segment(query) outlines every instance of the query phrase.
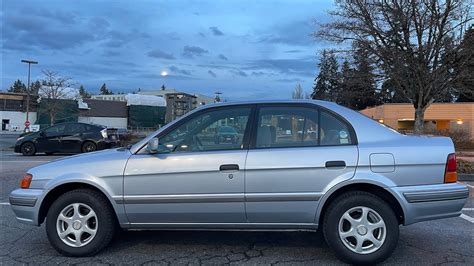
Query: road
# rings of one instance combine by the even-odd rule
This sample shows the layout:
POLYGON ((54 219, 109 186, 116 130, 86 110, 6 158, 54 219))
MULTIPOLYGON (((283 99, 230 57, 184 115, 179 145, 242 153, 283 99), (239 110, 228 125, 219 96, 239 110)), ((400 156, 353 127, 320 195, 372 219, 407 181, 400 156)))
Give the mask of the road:
MULTIPOLYGON (((0 265, 23 264, 55 264, 59 263, 84 264, 254 264, 341 264, 326 245, 320 233, 308 232, 235 232, 173 231, 141 231, 121 232, 104 251, 93 257, 85 258, 70 258, 61 256, 50 246, 46 236, 44 226, 36 227, 21 224, 16 221, 8 203, 8 193, 16 188, 21 177, 27 169, 62 156, 44 156, 26 157, 3 151, 0 155, 0 265)), ((388 265, 409 264, 439 264, 450 263, 474 265, 474 221, 469 221, 474 215, 474 183, 470 182, 471 196, 464 212, 465 218, 459 217, 416 224, 400 228, 400 239, 394 254, 384 263, 388 265)))

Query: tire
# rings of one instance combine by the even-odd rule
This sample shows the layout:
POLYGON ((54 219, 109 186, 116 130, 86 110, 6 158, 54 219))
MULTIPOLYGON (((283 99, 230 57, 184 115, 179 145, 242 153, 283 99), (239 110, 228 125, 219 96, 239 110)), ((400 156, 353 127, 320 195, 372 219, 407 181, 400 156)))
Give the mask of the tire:
POLYGON ((26 142, 21 145, 21 153, 25 156, 31 156, 35 155, 36 151, 36 147, 35 147, 34 143, 30 142, 26 142))
POLYGON ((327 243, 335 253, 338 258, 347 263, 354 264, 373 264, 382 262, 390 256, 395 249, 399 238, 399 226, 397 218, 389 204, 380 198, 370 193, 359 191, 345 193, 333 200, 328 207, 323 219, 323 233, 327 243), (368 212, 367 219, 362 219, 363 211, 368 212), (362 243, 362 246, 358 247, 357 243, 362 243), (381 219, 383 223, 379 223, 381 219))
POLYGON ((96 144, 90 141, 85 141, 87 142, 84 142, 81 148, 81 150, 83 153, 92 152, 97 150, 97 148, 96 144))
POLYGON ((116 226, 115 214, 108 201, 102 194, 96 191, 88 189, 79 189, 67 192, 54 201, 48 211, 46 221, 46 230, 47 236, 52 246, 60 253, 66 256, 71 256, 75 257, 84 256, 91 256, 97 253, 107 246, 113 237, 115 232, 116 226), (79 235, 81 241, 77 243, 76 235, 79 235), (60 232, 64 232, 64 238, 59 237, 60 232), (81 217, 75 216, 77 212, 83 216, 81 217), (64 218, 60 218, 60 214, 63 214, 64 218), (88 208, 93 211, 88 211, 88 208))

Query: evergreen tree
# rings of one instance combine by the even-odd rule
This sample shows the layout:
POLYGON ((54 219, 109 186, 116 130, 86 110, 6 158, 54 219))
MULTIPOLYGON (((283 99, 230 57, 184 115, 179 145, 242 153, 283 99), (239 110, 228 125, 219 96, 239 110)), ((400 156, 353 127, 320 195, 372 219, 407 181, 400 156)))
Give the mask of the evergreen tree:
POLYGON ((329 101, 337 102, 340 92, 340 79, 338 71, 339 66, 335 55, 331 51, 323 50, 321 54, 321 59, 318 65, 320 71, 318 75, 315 79, 315 82, 311 96, 312 99, 328 100, 329 101))
POLYGON ((454 68, 455 72, 459 73, 458 80, 455 85, 454 93, 457 97, 456 102, 474 102, 474 26, 471 26, 465 33, 462 41, 458 48, 457 55, 458 58, 466 58, 466 61, 460 60, 462 64, 456 64, 454 68))
POLYGON ((10 87, 8 90, 8 92, 15 93, 26 93, 26 85, 20 80, 16 80, 10 87))
POLYGON ((370 53, 365 49, 361 46, 359 46, 355 42, 354 61, 354 65, 353 86, 351 89, 354 95, 353 104, 353 108, 357 110, 361 110, 369 107, 374 106, 379 103, 377 98, 378 96, 376 90, 376 83, 374 73, 374 68, 370 60, 370 53))
POLYGON ((85 89, 83 85, 80 85, 79 90, 79 94, 81 98, 91 98, 91 94, 85 89))
POLYGON ((111 95, 112 93, 112 91, 109 91, 107 88, 106 84, 105 83, 101 86, 100 90, 100 94, 103 95, 111 95))

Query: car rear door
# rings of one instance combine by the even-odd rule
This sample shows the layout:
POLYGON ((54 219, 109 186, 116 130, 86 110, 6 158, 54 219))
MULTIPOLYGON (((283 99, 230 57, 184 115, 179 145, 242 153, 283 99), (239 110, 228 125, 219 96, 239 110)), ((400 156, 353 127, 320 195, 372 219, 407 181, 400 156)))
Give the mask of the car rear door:
POLYGON ((245 190, 247 219, 251 223, 290 223, 313 224, 319 200, 331 184, 350 178, 354 175, 358 157, 358 152, 354 133, 350 125, 336 115, 312 105, 288 105, 262 105, 258 107, 255 130, 246 163, 246 175, 245 190))
POLYGON ((83 139, 83 135, 85 131, 85 127, 83 124, 77 123, 69 123, 71 124, 66 124, 65 130, 63 135, 61 139, 61 147, 64 152, 72 152, 76 153, 81 151, 81 146, 83 139))
POLYGON ((244 170, 247 153, 247 132, 252 106, 241 106, 229 108, 214 108, 197 113, 191 117, 159 135, 159 154, 150 154, 143 150, 129 159, 124 174, 124 192, 123 201, 128 219, 136 226, 155 226, 180 223, 184 226, 200 224, 245 223, 244 182, 244 170), (232 126, 238 134, 238 141, 218 143, 215 140, 221 126, 232 126))

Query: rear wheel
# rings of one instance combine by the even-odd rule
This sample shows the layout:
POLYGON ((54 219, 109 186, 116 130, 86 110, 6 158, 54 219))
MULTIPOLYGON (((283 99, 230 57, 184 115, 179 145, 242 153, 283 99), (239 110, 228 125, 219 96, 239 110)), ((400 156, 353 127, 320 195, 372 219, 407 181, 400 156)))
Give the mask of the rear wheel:
POLYGON ((106 246, 113 237, 115 230, 115 217, 112 209, 104 196, 94 190, 84 189, 78 189, 66 193, 59 197, 51 206, 47 214, 46 229, 48 238, 52 246, 59 252, 67 256, 90 256, 96 254, 106 246))
POLYGON ((30 142, 25 142, 27 143, 22 144, 21 149, 22 154, 25 156, 31 156, 35 155, 36 151, 36 148, 34 144, 30 142))
POLYGON ((82 146, 81 152, 82 151, 84 153, 91 152, 95 151, 97 148, 96 144, 90 141, 86 141, 82 146))
POLYGON ((324 217, 323 224, 323 230, 324 236, 328 244, 335 252, 340 259, 348 263, 355 264, 371 264, 378 263, 388 258, 395 248, 397 244, 399 235, 399 228, 398 221, 394 212, 387 203, 375 195, 365 192, 358 191, 344 194, 335 199, 329 206, 324 217))

